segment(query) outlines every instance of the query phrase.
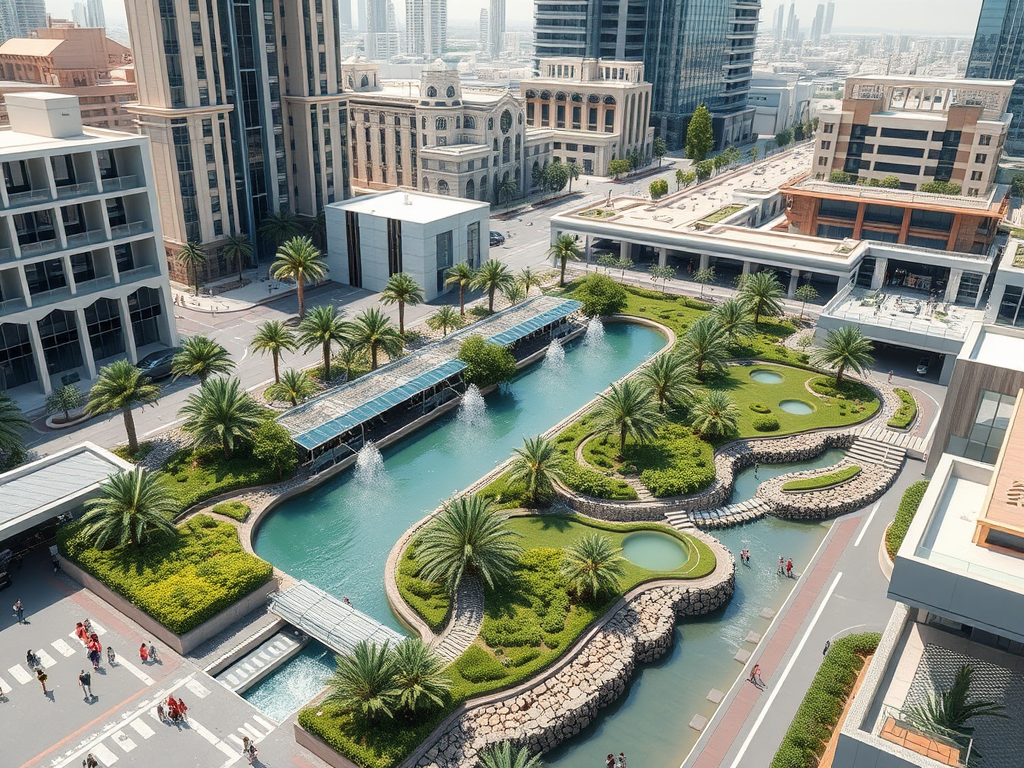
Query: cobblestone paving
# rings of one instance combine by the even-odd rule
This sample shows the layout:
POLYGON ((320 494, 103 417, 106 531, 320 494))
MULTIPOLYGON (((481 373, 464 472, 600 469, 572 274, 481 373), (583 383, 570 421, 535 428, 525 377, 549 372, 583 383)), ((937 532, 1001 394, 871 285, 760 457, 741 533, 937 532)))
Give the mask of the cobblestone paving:
POLYGON ((456 596, 452 618, 435 643, 434 649, 445 661, 451 662, 468 649, 480 632, 482 626, 484 613, 484 591, 479 581, 472 577, 465 577, 461 583, 456 596))

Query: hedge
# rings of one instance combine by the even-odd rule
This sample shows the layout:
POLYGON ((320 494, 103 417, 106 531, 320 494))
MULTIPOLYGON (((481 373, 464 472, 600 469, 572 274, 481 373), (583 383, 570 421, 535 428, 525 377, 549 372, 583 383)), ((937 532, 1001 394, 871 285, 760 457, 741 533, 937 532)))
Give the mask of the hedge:
POLYGON ((780 424, 777 418, 773 416, 761 416, 753 419, 753 425, 754 429, 760 432, 769 432, 776 431, 780 428, 780 424))
POLYGON ((893 561, 900 547, 928 486, 928 481, 918 481, 908 487, 902 497, 893 522, 886 532, 886 548, 889 558, 893 561))
POLYGON ((448 594, 441 585, 417 578, 419 567, 414 558, 415 552, 415 541, 406 548, 397 570, 396 581, 402 597, 427 623, 433 630, 438 631, 444 627, 449 612, 450 602, 448 594))
POLYGON ((212 508, 212 512, 229 517, 240 522, 244 521, 251 510, 248 504, 240 501, 228 501, 217 504, 212 508))
POLYGON ((403 760, 424 741, 450 711, 450 708, 440 708, 420 722, 410 723, 400 716, 390 720, 382 718, 374 725, 368 725, 338 704, 325 702, 307 707, 299 712, 298 721, 300 726, 326 743, 338 753, 348 758, 363 768, 391 768, 403 760))
POLYGON ((749 409, 754 412, 760 414, 767 414, 771 413, 771 409, 767 406, 761 403, 752 403, 749 405, 749 409))
POLYGON ((194 450, 187 448, 176 451, 167 460, 161 470, 159 477, 177 503, 180 512, 195 504, 216 495, 236 490, 278 482, 277 473, 263 462, 238 451, 231 459, 225 460, 219 447, 194 450))
POLYGON ((815 768, 837 724, 866 657, 874 652, 880 640, 880 633, 866 633, 839 638, 832 643, 799 708, 796 715, 771 763, 769 768, 815 768))
POLYGON ((851 465, 834 472, 813 477, 791 481, 783 484, 782 491, 809 491, 843 483, 857 476, 862 470, 859 465, 851 465))
POLYGON ((901 388, 896 388, 894 391, 901 400, 901 404, 892 417, 887 423, 887 426, 897 429, 905 429, 914 423, 918 410, 917 402, 910 392, 901 388))
POLYGON ((242 550, 235 525, 217 521, 208 515, 197 515, 179 527, 179 536, 155 540, 141 547, 128 546, 102 550, 91 547, 82 535, 82 527, 76 523, 58 528, 58 542, 62 554, 176 634, 185 634, 269 581, 272 575, 272 565, 242 550))

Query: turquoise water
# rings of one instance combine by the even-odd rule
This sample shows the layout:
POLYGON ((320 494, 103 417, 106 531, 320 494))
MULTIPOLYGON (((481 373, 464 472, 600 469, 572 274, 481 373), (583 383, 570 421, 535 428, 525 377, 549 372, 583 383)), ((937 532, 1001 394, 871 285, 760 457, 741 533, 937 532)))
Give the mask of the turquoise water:
POLYGON ((678 540, 668 535, 652 531, 633 533, 623 539, 622 556, 634 564, 652 571, 663 571, 674 570, 682 566, 688 558, 688 554, 678 540))
POLYGON ((334 653, 317 641, 311 641, 302 650, 278 671, 263 680, 245 692, 243 696, 264 713, 278 722, 282 722, 292 713, 316 696, 323 688, 323 682, 333 671, 334 653))
POLYGON ((764 384, 777 384, 784 381, 784 376, 773 371, 763 370, 756 370, 750 373, 750 378, 755 381, 764 384))
POLYGON ((788 399, 780 402, 779 407, 786 412, 795 415, 807 415, 814 412, 814 407, 810 404, 804 401, 795 399, 788 399))
POLYGON ((845 451, 838 449, 829 449, 814 459, 802 462, 787 464, 762 464, 757 467, 750 467, 739 472, 734 481, 733 492, 729 503, 737 503, 752 499, 755 495, 757 487, 762 483, 777 476, 799 470, 821 469, 835 465, 845 457, 845 451))

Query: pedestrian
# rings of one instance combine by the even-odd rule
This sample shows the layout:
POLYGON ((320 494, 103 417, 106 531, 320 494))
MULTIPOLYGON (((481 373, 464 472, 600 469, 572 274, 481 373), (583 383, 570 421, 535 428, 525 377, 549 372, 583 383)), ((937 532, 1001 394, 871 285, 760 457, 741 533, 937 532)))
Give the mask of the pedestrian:
POLYGON ((162 722, 166 722, 166 712, 162 703, 158 703, 156 707, 156 712, 158 719, 162 722))
POLYGON ((777 574, 781 576, 784 572, 784 566, 785 560, 781 555, 778 560, 777 574))
POLYGON ((114 666, 115 664, 116 655, 112 646, 107 646, 107 657, 108 665, 114 666))
POLYGON ((348 596, 343 596, 343 602, 347 605, 351 606, 352 604, 348 596))
POLYGON ((181 718, 187 720, 187 711, 188 709, 184 702, 179 698, 176 701, 176 702, 181 718))
POLYGON ((91 753, 90 752, 82 762, 83 768, 99 768, 99 765, 95 757, 91 753))
POLYGON ((626 768, 627 763, 625 758, 624 752, 620 752, 619 757, 618 764, 619 768, 626 768))
POLYGON ((155 663, 157 660, 157 656, 155 646, 152 642, 148 646, 148 656, 150 661, 155 663))
POLYGON ((243 755, 247 760, 250 765, 254 762, 258 754, 254 743, 247 737, 243 737, 243 747, 242 751, 243 755))
POLYGON ((37 680, 40 682, 44 694, 48 693, 47 692, 46 687, 46 682, 48 677, 40 666, 36 671, 37 680))
POLYGON ((92 700, 93 696, 91 689, 91 674, 83 669, 80 673, 78 680, 87 701, 92 700))
POLYGON ((141 663, 145 664, 147 662, 149 653, 147 644, 144 641, 140 646, 139 651, 141 663))
POLYGON ((888 373, 888 383, 891 383, 892 381, 893 374, 893 370, 890 370, 888 373))
POLYGON ((30 669, 34 669, 39 666, 37 658, 33 650, 29 649, 26 653, 26 659, 27 665, 30 669))
POLYGON ((827 655, 828 652, 830 648, 831 642, 830 638, 825 643, 823 651, 823 656, 827 655))
POLYGON ((101 653, 96 649, 94 648, 89 651, 88 657, 93 666, 94 670, 98 670, 100 665, 101 657, 101 653))
POLYGON ((611 753, 607 755, 606 762, 606 768, 615 768, 615 759, 614 754, 611 753))
POLYGON ((793 574, 793 563, 791 558, 787 560, 785 568, 786 574, 787 577, 792 578, 793 574))
POLYGON ((13 610, 17 618, 18 623, 20 624, 24 623, 24 608, 22 603, 20 599, 17 599, 13 606, 13 610))

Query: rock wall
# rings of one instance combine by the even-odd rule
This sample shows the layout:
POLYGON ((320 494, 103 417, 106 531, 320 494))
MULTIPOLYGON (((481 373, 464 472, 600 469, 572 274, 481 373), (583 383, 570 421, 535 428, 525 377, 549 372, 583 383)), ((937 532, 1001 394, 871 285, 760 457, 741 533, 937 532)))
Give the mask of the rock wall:
POLYGON ((836 517, 861 509, 881 497, 895 481, 900 473, 879 465, 862 463, 862 471, 852 479, 834 487, 820 490, 797 493, 782 492, 782 486, 789 481, 836 471, 857 462, 845 460, 834 466, 821 470, 792 473, 774 478, 763 483, 757 488, 757 497, 767 502, 770 506, 769 513, 777 517, 788 519, 820 520, 836 517))

